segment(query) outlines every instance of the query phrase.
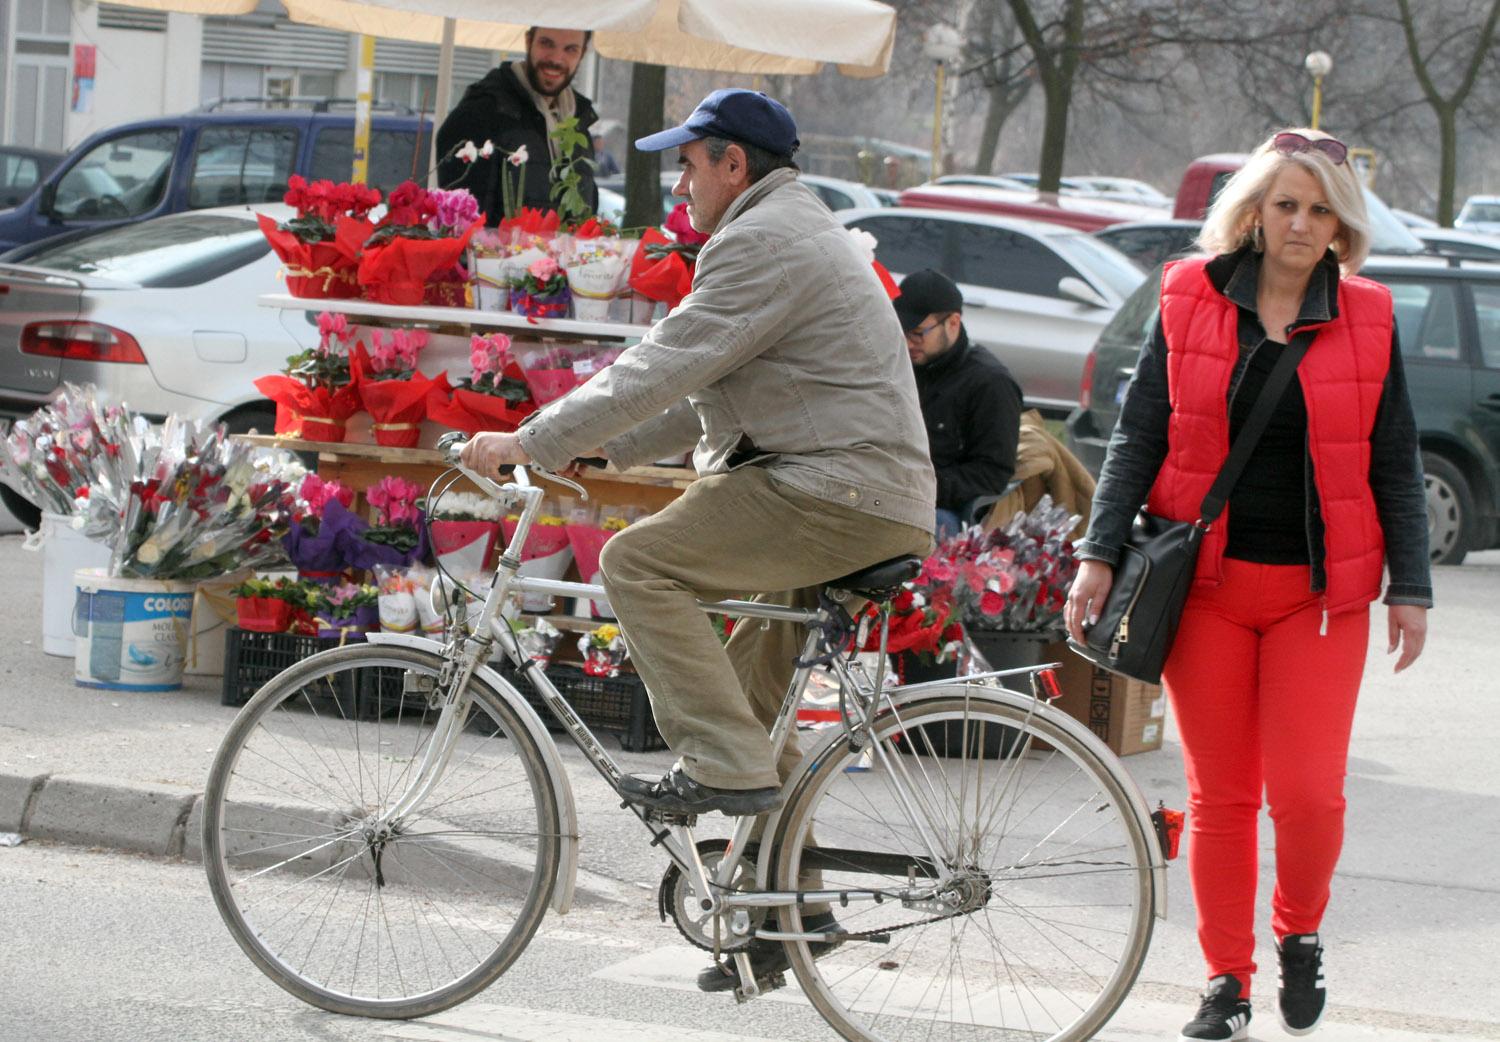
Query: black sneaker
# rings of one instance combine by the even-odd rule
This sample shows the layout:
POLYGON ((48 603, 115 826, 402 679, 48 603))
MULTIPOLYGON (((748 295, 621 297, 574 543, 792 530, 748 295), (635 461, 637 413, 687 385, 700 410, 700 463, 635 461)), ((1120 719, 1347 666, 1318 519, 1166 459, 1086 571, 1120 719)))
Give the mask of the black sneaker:
POLYGON ((732 816, 758 815, 775 809, 781 805, 781 790, 777 787, 750 789, 723 789, 700 784, 687 775, 678 762, 662 778, 654 780, 628 775, 621 777, 619 793, 629 803, 666 813, 699 814, 717 810, 732 816))
MULTIPOLYGON (((751 941, 748 952, 753 972, 757 980, 762 980, 773 974, 785 972, 790 966, 785 944, 779 941, 757 939, 751 941)), ((700 990, 707 992, 729 991, 739 987, 741 982, 736 961, 732 956, 721 962, 716 962, 699 973, 697 983, 700 990)), ((832 912, 802 916, 802 931, 807 933, 843 934, 842 930, 832 912)), ((825 941, 807 943, 814 958, 821 958, 843 943, 842 937, 825 941)), ((773 914, 767 917, 765 929, 777 930, 777 922, 773 914)))
POLYGON ((1299 1036, 1310 1034, 1319 1026, 1324 1013, 1326 993, 1321 961, 1323 951, 1317 933, 1285 936, 1278 947, 1280 967, 1280 987, 1278 991, 1278 1001, 1281 1023, 1288 1034, 1299 1036))
POLYGON ((1237 978, 1230 974, 1224 974, 1210 980, 1196 1016, 1184 1026, 1179 1036, 1179 1042, 1198 1042, 1203 1039, 1222 1042, 1247 1038, 1251 1012, 1250 1002, 1240 998, 1241 987, 1237 978))

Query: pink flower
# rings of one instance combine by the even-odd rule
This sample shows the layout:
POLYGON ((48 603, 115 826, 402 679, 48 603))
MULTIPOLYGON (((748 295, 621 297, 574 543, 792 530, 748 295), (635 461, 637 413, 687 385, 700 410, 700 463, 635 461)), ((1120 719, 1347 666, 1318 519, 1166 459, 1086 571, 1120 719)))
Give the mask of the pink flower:
POLYGON ((667 231, 673 234, 677 242, 686 245, 702 244, 708 241, 709 236, 698 231, 692 226, 687 209, 687 203, 678 203, 668 215, 663 226, 667 231))
POLYGON ((930 557, 924 563, 919 581, 926 583, 936 583, 940 584, 952 582, 956 576, 956 570, 951 562, 935 557, 930 557))
POLYGON ((346 509, 353 504, 354 493, 352 489, 336 481, 326 481, 313 472, 305 476, 299 492, 301 498, 307 503, 310 513, 315 516, 321 518, 329 501, 337 499, 346 509))
POLYGON ((979 608, 984 615, 993 617, 998 615, 1005 609, 1005 598, 999 593, 992 591, 987 591, 979 598, 979 608))
POLYGON ((556 260, 550 256, 546 256, 535 261, 528 267, 528 273, 540 283, 545 283, 557 276, 560 270, 556 260))
POLYGON ((399 524, 404 521, 414 521, 416 517, 414 503, 424 494, 421 486, 394 476, 386 476, 367 492, 367 500, 383 520, 382 524, 399 524))

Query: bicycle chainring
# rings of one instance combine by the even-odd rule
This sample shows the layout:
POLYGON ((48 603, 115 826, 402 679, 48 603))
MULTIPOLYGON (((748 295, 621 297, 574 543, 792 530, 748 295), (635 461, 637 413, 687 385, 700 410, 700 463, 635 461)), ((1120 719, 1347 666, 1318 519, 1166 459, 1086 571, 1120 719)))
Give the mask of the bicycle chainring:
MULTIPOLYGON (((746 947, 765 918, 765 909, 748 909, 750 929, 742 936, 731 933, 727 917, 719 922, 717 944, 715 934, 715 915, 699 908, 699 897, 693 880, 685 875, 676 864, 672 862, 663 875, 658 892, 658 911, 663 922, 670 916, 684 938, 699 949, 710 952, 731 952, 746 947)), ((711 877, 724 856, 729 842, 724 839, 704 839, 695 844, 706 873, 711 877)), ((742 862, 730 883, 731 890, 749 889, 754 883, 754 864, 742 862)))

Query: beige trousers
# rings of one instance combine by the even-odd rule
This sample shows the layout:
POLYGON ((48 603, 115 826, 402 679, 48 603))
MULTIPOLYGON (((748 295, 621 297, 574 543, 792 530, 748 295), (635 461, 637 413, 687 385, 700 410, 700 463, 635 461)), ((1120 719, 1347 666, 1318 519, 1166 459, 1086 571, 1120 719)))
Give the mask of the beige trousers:
POLYGON ((813 606, 821 584, 901 554, 926 554, 932 542, 928 532, 829 503, 777 481, 763 467, 747 466, 731 472, 701 477, 667 508, 620 532, 606 544, 601 560, 603 583, 619 619, 634 665, 647 686, 658 728, 690 777, 703 784, 721 788, 753 788, 780 785, 802 756, 793 730, 779 760, 773 759, 768 733, 781 707, 808 631, 798 625, 751 619, 738 620, 728 645, 722 647, 709 619, 695 603, 754 595, 775 603, 813 606))

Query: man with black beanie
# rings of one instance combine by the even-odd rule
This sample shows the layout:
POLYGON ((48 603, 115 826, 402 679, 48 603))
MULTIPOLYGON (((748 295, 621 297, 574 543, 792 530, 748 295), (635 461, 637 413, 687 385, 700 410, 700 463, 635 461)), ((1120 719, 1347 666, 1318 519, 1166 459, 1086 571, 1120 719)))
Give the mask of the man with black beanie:
POLYGON ((940 272, 928 268, 903 278, 893 304, 905 335, 907 351, 913 365, 937 483, 937 534, 940 539, 957 531, 977 498, 1002 494, 1015 470, 1023 392, 1006 367, 987 348, 971 346, 962 321, 963 296, 955 283, 940 272))

